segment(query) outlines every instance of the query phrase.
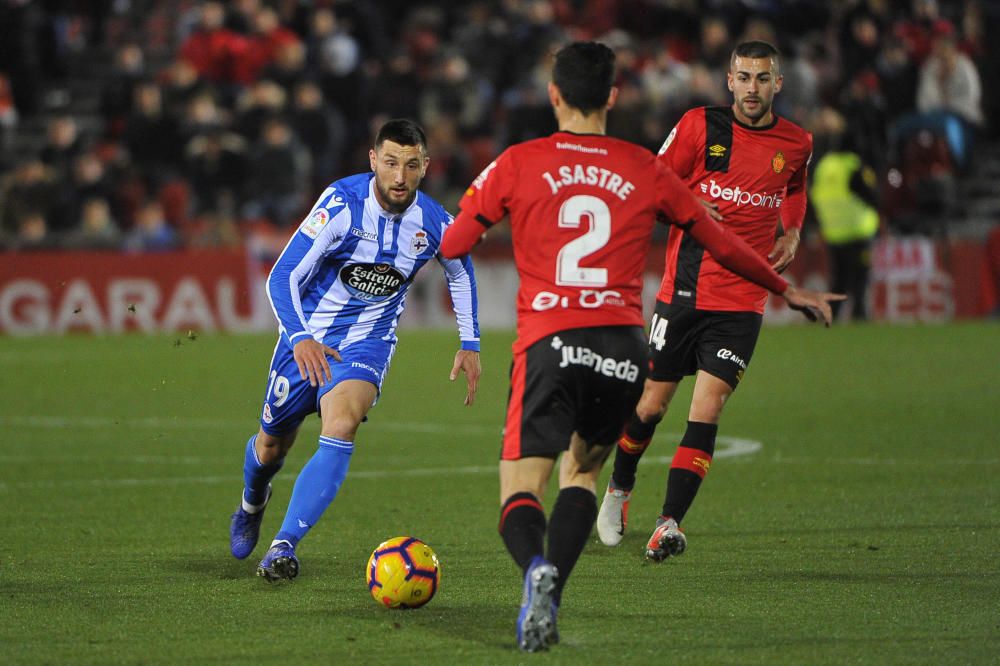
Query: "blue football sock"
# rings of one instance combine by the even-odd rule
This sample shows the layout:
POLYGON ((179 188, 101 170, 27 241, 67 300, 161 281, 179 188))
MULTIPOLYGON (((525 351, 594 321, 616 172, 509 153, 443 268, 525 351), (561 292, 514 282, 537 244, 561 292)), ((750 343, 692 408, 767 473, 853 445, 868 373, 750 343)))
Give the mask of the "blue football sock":
POLYGON ((243 495, 244 503, 251 506, 261 506, 267 499, 267 492, 268 484, 281 468, 284 462, 283 458, 273 463, 264 465, 260 461, 255 450, 256 434, 248 440, 245 453, 244 472, 244 480, 245 486, 243 495))
POLYGON ((320 436, 318 450, 306 464, 296 480, 286 515, 280 530, 276 536, 274 541, 287 541, 294 547, 318 520, 335 497, 347 473, 353 448, 353 442, 330 437, 320 436))

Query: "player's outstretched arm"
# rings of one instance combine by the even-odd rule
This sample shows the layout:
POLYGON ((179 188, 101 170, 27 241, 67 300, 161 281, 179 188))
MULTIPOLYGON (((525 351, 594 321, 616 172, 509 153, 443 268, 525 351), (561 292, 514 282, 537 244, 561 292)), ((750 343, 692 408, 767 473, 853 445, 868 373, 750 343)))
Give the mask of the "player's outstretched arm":
POLYGON ((481 372, 480 353, 473 351, 460 349, 456 354, 452 369, 450 375, 450 380, 455 382, 460 372, 464 372, 466 376, 467 386, 467 393, 464 403, 467 407, 473 404, 478 387, 478 383, 481 372))
POLYGON ((830 327, 833 318, 830 303, 845 300, 847 295, 827 292, 821 292, 789 286, 782 295, 791 308, 801 312, 811 321, 822 321, 825 327, 830 327))

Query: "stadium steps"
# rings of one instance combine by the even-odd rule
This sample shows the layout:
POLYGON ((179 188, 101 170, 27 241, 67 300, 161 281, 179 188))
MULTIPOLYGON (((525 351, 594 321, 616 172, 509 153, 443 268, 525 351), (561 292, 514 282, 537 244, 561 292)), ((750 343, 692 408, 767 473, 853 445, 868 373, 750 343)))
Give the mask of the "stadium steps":
POLYGON ((962 181, 961 196, 963 203, 962 214, 949 221, 949 236, 973 239, 984 239, 1000 221, 1000 190, 995 186, 1000 180, 1000 137, 983 142, 978 146, 973 169, 962 181))

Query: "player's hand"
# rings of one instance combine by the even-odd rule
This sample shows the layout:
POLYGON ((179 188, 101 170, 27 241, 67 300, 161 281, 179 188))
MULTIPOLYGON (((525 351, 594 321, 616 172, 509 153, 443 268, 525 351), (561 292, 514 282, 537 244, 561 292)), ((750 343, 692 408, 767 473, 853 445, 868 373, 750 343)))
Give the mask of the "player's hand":
POLYGON ((723 216, 718 211, 719 207, 716 203, 703 200, 699 200, 701 204, 705 207, 708 214, 711 218, 717 222, 721 222, 723 220, 723 216))
POLYGON ((450 381, 456 380, 460 372, 465 372, 467 381, 467 393, 464 403, 467 406, 472 406, 478 386, 478 382, 481 372, 480 356, 478 352, 466 350, 460 350, 456 353, 453 367, 450 374, 450 381))
POLYGON ((793 260, 796 254, 800 241, 800 230, 792 228, 785 231, 784 235, 777 239, 772 250, 768 255, 768 259, 773 261, 772 268, 779 273, 783 272, 793 260))
POLYGON ((832 324, 832 313, 830 302, 846 300, 846 295, 826 292, 819 292, 795 287, 790 285, 783 295, 790 308, 801 312, 811 321, 821 320, 827 328, 832 324))
POLYGON ((302 379, 308 379, 311 386, 315 387, 332 380, 332 373, 326 356, 332 357, 337 362, 341 361, 341 354, 336 350, 311 338, 306 338, 293 345, 293 356, 301 375, 302 379))

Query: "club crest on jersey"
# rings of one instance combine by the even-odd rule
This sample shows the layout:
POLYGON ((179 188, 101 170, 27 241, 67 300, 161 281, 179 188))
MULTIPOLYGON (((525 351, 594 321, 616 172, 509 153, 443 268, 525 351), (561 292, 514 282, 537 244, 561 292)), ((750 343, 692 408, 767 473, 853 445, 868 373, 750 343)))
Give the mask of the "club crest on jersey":
POLYGON ((413 254, 418 255, 422 253, 429 245, 426 232, 422 231, 417 231, 411 240, 410 244, 410 248, 413 254))
POLYGON ((386 300, 398 292, 406 280, 405 276, 391 265, 384 263, 373 264, 365 263, 345 265, 341 270, 339 276, 347 291, 355 298, 370 303, 376 303, 386 300))
POLYGON ((786 161, 783 153, 779 151, 774 156, 771 163, 774 173, 781 173, 785 167, 786 161))
POLYGON ((314 211, 310 217, 303 223, 300 229, 303 233, 313 239, 317 238, 319 234, 329 221, 329 214, 327 210, 321 207, 314 211))
POLYGON ((715 158, 721 158, 725 155, 727 148, 720 144, 714 144, 708 148, 709 156, 715 158))

